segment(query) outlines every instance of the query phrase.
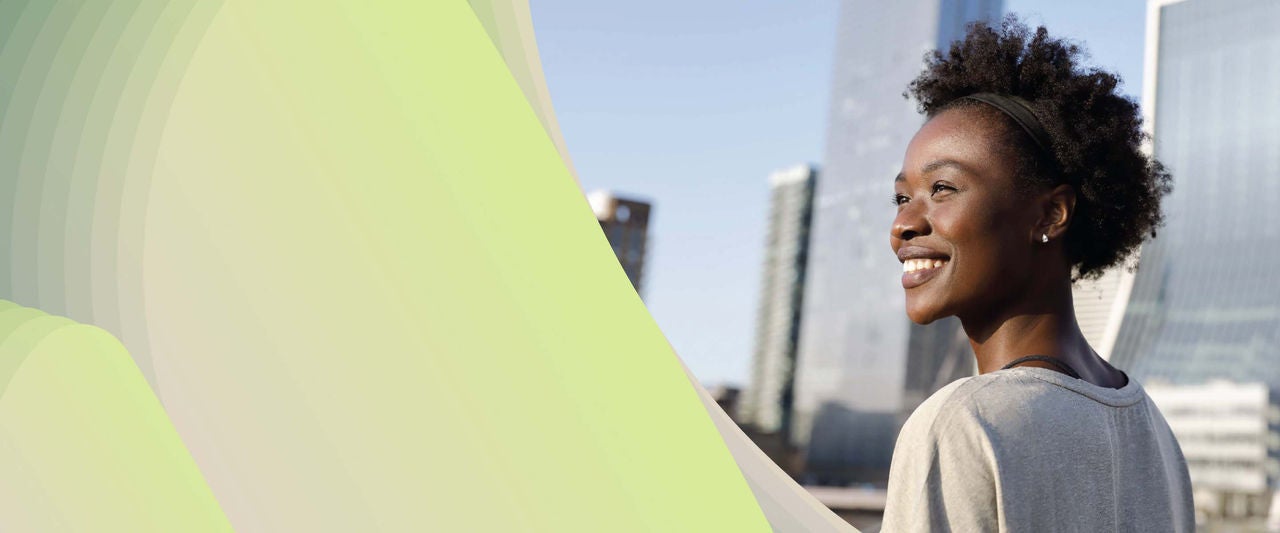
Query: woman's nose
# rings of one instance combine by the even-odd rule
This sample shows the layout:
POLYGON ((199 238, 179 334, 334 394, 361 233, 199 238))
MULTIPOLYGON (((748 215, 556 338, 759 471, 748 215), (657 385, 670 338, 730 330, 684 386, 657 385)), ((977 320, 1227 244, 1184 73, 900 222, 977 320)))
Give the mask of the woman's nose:
POLYGON ((899 211, 894 220, 891 230, 891 236, 897 239, 905 241, 920 235, 928 234, 929 226, 925 216, 923 203, 908 201, 899 211))

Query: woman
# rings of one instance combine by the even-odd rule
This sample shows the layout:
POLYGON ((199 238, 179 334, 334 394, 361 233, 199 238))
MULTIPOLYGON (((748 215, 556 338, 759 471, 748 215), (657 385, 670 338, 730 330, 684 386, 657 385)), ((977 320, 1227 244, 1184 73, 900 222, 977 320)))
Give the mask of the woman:
POLYGON ((1123 263, 1162 222, 1159 203, 1171 180, 1160 164, 1142 153, 1139 107, 1118 93, 1116 76, 1078 66, 1081 50, 1038 29, 1033 33, 1011 16, 999 29, 977 24, 945 55, 935 52, 909 90, 928 119, 909 144, 892 196, 898 212, 891 231, 891 246, 905 267, 902 279, 909 318, 922 325, 952 315, 959 317, 976 356, 979 375, 953 382, 930 397, 910 416, 898 438, 891 470, 883 531, 1193 531, 1194 521, 1189 479, 1183 456, 1167 424, 1139 384, 1098 356, 1086 342, 1074 317, 1071 284, 1123 263))

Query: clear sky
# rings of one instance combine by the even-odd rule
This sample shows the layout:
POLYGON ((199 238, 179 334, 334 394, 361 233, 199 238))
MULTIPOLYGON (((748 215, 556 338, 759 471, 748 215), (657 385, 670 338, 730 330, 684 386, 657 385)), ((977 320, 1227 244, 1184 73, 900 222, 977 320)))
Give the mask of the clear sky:
MULTIPOLYGON (((565 139, 585 189, 609 189, 654 201, 644 293, 650 312, 682 358, 704 384, 747 384, 749 373, 768 204, 768 173, 801 162, 822 163, 838 0, 781 1, 653 0, 642 2, 602 2, 583 0, 530 0, 535 30, 547 81, 565 139)), ((1046 25, 1051 33, 1082 41, 1091 53, 1094 64, 1121 74, 1128 94, 1140 97, 1146 3, 1139 0, 1082 1, 1006 0, 1006 10, 1022 14, 1028 23, 1046 25)))

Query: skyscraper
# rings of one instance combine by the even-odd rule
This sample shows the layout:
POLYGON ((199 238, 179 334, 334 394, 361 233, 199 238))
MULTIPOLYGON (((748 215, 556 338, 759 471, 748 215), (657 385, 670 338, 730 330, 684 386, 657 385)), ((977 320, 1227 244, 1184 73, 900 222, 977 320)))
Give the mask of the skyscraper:
POLYGON ((1141 380, 1163 379, 1176 383, 1195 383, 1214 378, 1264 382, 1273 387, 1280 386, 1280 281, 1271 267, 1280 250, 1280 144, 1280 31, 1280 3, 1273 0, 1155 0, 1149 4, 1144 104, 1153 130, 1154 154, 1171 170, 1175 191, 1164 201, 1167 224, 1144 249, 1111 362, 1141 380))
POLYGON ((643 296, 643 276, 647 244, 647 230, 652 208, 650 203, 639 199, 622 197, 609 191, 598 190, 587 194, 588 200, 614 252, 637 293, 643 296))
POLYGON ((901 422, 920 400, 946 382, 972 373, 972 355, 954 318, 923 327, 909 324, 899 279, 902 269, 889 248, 888 233, 895 212, 890 203, 893 178, 899 171, 907 143, 923 121, 912 102, 902 97, 907 84, 922 71, 925 54, 961 38, 969 21, 998 19, 1003 8, 1001 0, 849 0, 841 5, 824 167, 815 189, 814 212, 799 345, 793 436, 806 449, 807 478, 815 482, 885 482, 894 440, 901 422))
POLYGON ((752 365, 751 383, 738 407, 740 422, 767 433, 785 431, 789 426, 793 393, 793 378, 807 258, 814 183, 817 171, 810 165, 799 165, 775 172, 769 177, 771 196, 769 219, 752 365))

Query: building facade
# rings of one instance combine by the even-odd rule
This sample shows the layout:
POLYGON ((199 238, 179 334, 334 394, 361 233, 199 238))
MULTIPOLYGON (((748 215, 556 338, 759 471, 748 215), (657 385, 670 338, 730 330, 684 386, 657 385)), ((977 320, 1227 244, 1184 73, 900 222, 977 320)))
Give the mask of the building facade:
POLYGON ((906 414, 939 385, 972 373, 972 355, 959 333, 959 322, 950 318, 925 327, 910 324, 906 316, 900 280, 901 267, 888 246, 888 234, 894 214, 889 198, 908 142, 923 121, 913 102, 902 97, 907 84, 921 72, 926 53, 963 37, 967 22, 998 19, 1003 9, 1001 0, 850 0, 841 4, 823 172, 817 181, 797 359, 792 436, 806 451, 806 481, 813 483, 884 483, 896 434, 906 414))
POLYGON ((652 210, 652 203, 640 199, 623 197, 609 191, 593 191, 586 196, 615 254, 637 293, 643 297, 643 278, 648 242, 648 228, 652 210))
POLYGON ((753 354, 750 385, 738 407, 740 422, 764 433, 787 433, 792 412, 794 367, 801 319, 801 311, 807 259, 814 185, 817 173, 812 165, 798 165, 769 175, 771 199, 753 354))
POLYGON ((1110 269, 1097 279, 1077 281, 1073 286, 1073 301, 1078 324, 1089 345, 1104 359, 1109 359, 1114 347, 1133 285, 1135 274, 1127 264, 1110 269))
POLYGON ((1280 471, 1280 406, 1274 393, 1265 384, 1213 381, 1197 385, 1174 385, 1148 384, 1145 389, 1164 416, 1177 439, 1187 463, 1192 483, 1197 514, 1209 520, 1226 520, 1267 516, 1280 471))
POLYGON ((1154 155, 1168 167, 1174 178, 1174 191, 1164 201, 1167 224, 1143 250, 1111 361, 1141 381, 1162 379, 1174 383, 1197 383, 1216 378, 1238 381, 1261 381, 1272 387, 1280 386, 1280 280, 1269 268, 1280 241, 1280 169, 1280 70, 1275 63, 1280 51, 1280 2, 1269 0, 1156 0, 1149 4, 1144 104, 1153 133, 1154 155))

